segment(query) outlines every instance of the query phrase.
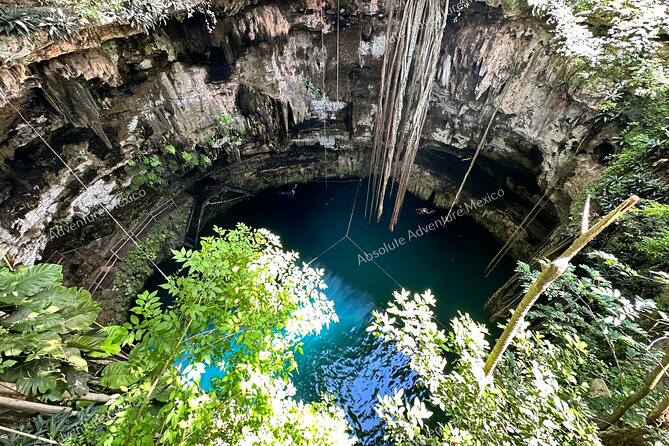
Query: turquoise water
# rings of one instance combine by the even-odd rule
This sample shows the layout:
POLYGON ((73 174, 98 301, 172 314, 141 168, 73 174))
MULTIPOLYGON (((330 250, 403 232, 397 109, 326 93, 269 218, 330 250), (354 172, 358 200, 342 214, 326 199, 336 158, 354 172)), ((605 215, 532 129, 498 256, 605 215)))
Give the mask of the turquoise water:
POLYGON ((265 227, 281 237, 284 248, 299 252, 302 260, 325 270, 326 294, 334 303, 340 322, 304 340, 304 355, 298 355, 299 374, 294 377, 299 399, 317 400, 321 392, 335 394, 363 444, 377 444, 380 432, 379 421, 374 411, 377 396, 392 393, 398 387, 411 387, 416 377, 406 368, 406 359, 390 346, 364 332, 371 320, 371 310, 384 308, 394 292, 402 287, 417 293, 430 288, 437 298, 436 315, 443 326, 460 312, 469 313, 474 319, 484 322, 489 318, 483 307, 490 294, 511 275, 514 263, 506 258, 489 278, 484 278, 483 269, 501 246, 488 233, 464 215, 443 226, 436 223, 444 214, 440 210, 430 215, 419 215, 414 209, 431 206, 411 195, 407 195, 402 216, 394 232, 388 231, 388 221, 369 223, 364 216, 366 183, 330 181, 298 185, 294 196, 279 194, 291 190, 292 185, 265 191, 236 205, 223 214, 206 223, 200 236, 213 235, 213 225, 231 229, 240 221, 252 227, 265 227), (363 251, 371 255, 376 250, 378 255, 372 263, 363 251))

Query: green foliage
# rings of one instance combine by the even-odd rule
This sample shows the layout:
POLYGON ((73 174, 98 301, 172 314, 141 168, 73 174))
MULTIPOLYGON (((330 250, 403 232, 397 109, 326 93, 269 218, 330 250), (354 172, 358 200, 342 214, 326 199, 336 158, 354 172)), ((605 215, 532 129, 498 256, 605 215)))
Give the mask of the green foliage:
POLYGON ((78 19, 67 12, 60 8, 37 8, 24 6, 0 7, 0 32, 9 35, 17 34, 27 38, 33 38, 37 32, 42 31, 52 40, 66 39, 78 33, 80 28, 80 24, 78 19))
POLYGON ((212 163, 211 159, 205 155, 201 155, 194 151, 184 150, 178 150, 173 144, 167 144, 162 150, 162 152, 157 154, 136 154, 127 164, 125 170, 131 178, 130 189, 135 191, 140 190, 144 185, 153 188, 157 188, 166 184, 169 175, 179 175, 195 167, 200 166, 203 168, 209 167, 212 163))
POLYGON ((668 243, 669 218, 663 210, 668 205, 669 189, 666 173, 654 166, 655 162, 661 159, 666 148, 669 133, 669 90, 665 88, 659 90, 654 98, 634 97, 619 100, 619 113, 628 123, 620 138, 621 150, 612 157, 612 161, 600 178, 591 184, 579 200, 575 200, 572 209, 572 215, 578 219, 585 194, 591 194, 594 202, 605 212, 610 211, 623 200, 633 194, 637 195, 644 199, 638 207, 622 219, 617 229, 609 239, 609 247, 603 248, 614 252, 625 261, 633 265, 638 269, 652 268, 669 269, 668 243))
POLYGON ((237 147, 242 145, 245 132, 245 128, 236 124, 233 114, 223 113, 218 118, 219 125, 218 134, 225 142, 237 147))
POLYGON ((136 0, 132 1, 114 0, 103 2, 91 0, 41 0, 44 4, 66 8, 72 13, 79 24, 99 20, 104 17, 117 21, 129 23, 136 28, 140 29, 147 33, 166 22, 175 11, 185 11, 189 16, 196 12, 204 13, 206 18, 210 24, 215 23, 215 17, 209 7, 209 2, 198 0, 136 0))
POLYGON ((620 197, 627 197, 634 195, 650 200, 666 200, 668 190, 665 184, 661 181, 650 177, 646 170, 641 167, 633 167, 632 171, 620 176, 604 174, 595 186, 596 190, 595 195, 596 201, 601 207, 604 212, 608 212, 613 209, 625 199, 620 197))
POLYGON ((513 349, 507 353, 491 378, 486 377, 483 368, 489 352, 485 327, 475 323, 466 315, 452 320, 452 331, 446 334, 436 326, 432 309, 436 300, 429 292, 409 297, 409 292, 397 293, 385 313, 375 312, 371 331, 396 345, 399 350, 410 357, 410 367, 417 373, 420 385, 427 391, 426 400, 445 413, 449 421, 440 426, 438 434, 428 432, 423 423, 431 414, 417 396, 413 403, 403 400, 401 392, 379 399, 378 412, 387 425, 386 438, 399 445, 455 444, 462 445, 518 445, 535 444, 560 446, 571 445, 600 445, 595 427, 582 412, 584 389, 576 379, 575 371, 585 356, 585 344, 576 337, 564 335, 568 347, 560 348, 539 333, 524 330, 513 340, 513 349), (458 355, 451 370, 445 371, 445 357, 448 353, 458 355))
MULTIPOLYGON (((663 87, 653 98, 639 97, 629 97, 621 102, 619 113, 628 123, 620 138, 621 151, 613 156, 613 160, 601 177, 588 188, 588 193, 592 194, 605 211, 612 209, 618 203, 632 194, 638 195, 642 198, 662 201, 666 199, 668 188, 662 180, 656 177, 650 165, 654 157, 666 146, 669 133, 669 89, 663 87)), ((574 208, 575 212, 581 210, 574 208)))
POLYGON ((157 225, 139 246, 132 249, 124 258, 122 266, 115 275, 111 287, 103 292, 103 298, 106 303, 106 307, 116 311, 113 317, 113 321, 119 323, 125 320, 127 311, 136 295, 142 288, 146 280, 154 271, 153 265, 147 260, 147 256, 152 259, 158 259, 168 252, 168 246, 174 246, 177 242, 179 235, 178 231, 185 222, 185 215, 178 215, 157 225))
POLYGON ((651 202, 637 212, 644 223, 643 226, 645 233, 641 234, 641 240, 635 243, 635 247, 645 254, 649 259, 660 264, 664 269, 669 263, 669 205, 651 202))
POLYGON ((99 443, 104 445, 139 444, 195 445, 216 443, 271 445, 281 444, 312 445, 349 444, 343 414, 328 402, 311 404, 294 401, 290 377, 296 366, 293 354, 303 336, 318 332, 322 326, 336 319, 332 304, 322 293, 322 272, 295 265, 297 254, 283 252, 277 238, 265 231, 253 231, 241 224, 235 231, 218 231, 219 237, 202 238, 200 251, 184 250, 174 251, 174 257, 182 266, 181 274, 168 280, 164 287, 174 299, 174 305, 162 310, 155 293, 144 293, 139 296, 128 327, 132 327, 135 344, 128 361, 116 363, 105 368, 102 378, 105 384, 118 388, 124 393, 109 406, 110 421, 99 443), (219 366, 222 375, 211 382, 211 390, 204 392, 200 384, 200 376, 206 366, 219 366))
POLYGON ((639 96, 652 96, 658 87, 667 84, 667 73, 662 58, 661 30, 669 19, 669 13, 664 3, 660 0, 627 0, 623 3, 606 0, 529 0, 528 3, 536 14, 544 18, 551 27, 558 43, 558 50, 579 68, 578 74, 581 79, 586 79, 596 88, 601 88, 603 84, 622 89, 639 96))
MULTIPOLYGON (((591 266, 581 265, 577 274, 573 267, 550 286, 546 293, 546 303, 538 304, 530 314, 530 319, 542 321, 542 331, 549 333, 567 333, 574 337, 579 336, 588 346, 587 360, 578 368, 577 373, 582 381, 589 382, 595 379, 603 379, 611 395, 587 399, 591 416, 611 412, 620 401, 640 387, 646 372, 654 367, 662 353, 658 348, 647 348, 652 339, 640 321, 651 319, 657 310, 654 301, 635 296, 627 298, 603 275, 591 266)), ((613 256, 598 251, 589 255, 593 259, 603 259, 608 270, 618 270, 618 276, 633 279, 638 277, 638 273, 620 262, 613 256)), ((656 399, 652 397, 627 412, 628 422, 643 424, 645 416, 656 399)), ((538 273, 530 271, 528 266, 521 263, 519 269, 523 276, 523 282, 528 285, 538 273)), ((558 339, 556 343, 564 348, 563 342, 558 339)))
MULTIPOLYGON (((86 434, 89 438, 95 438, 95 435, 91 435, 90 428, 100 417, 97 413, 99 408, 95 406, 90 406, 77 412, 76 415, 66 412, 60 412, 50 417, 46 418, 38 415, 31 420, 31 425, 24 430, 31 434, 44 438, 50 439, 66 446, 84 446, 87 444, 78 442, 74 439, 86 434)), ((5 446, 43 446, 45 443, 39 440, 35 440, 20 436, 11 434, 5 439, 0 438, 0 445, 5 446)), ((95 433, 96 436, 99 432, 99 428, 95 433)))
POLYGON ((176 148, 171 144, 167 144, 169 145, 166 145, 164 150, 167 154, 174 155, 176 154, 176 148))
MULTIPOLYGON (((653 301, 623 296, 604 275, 592 267, 583 265, 579 268, 580 276, 573 267, 547 289, 543 303, 536 305, 528 316, 532 329, 527 321, 491 378, 484 373, 484 365, 489 353, 486 328, 473 322, 467 315, 452 320, 452 332, 443 333, 433 320, 434 297, 428 292, 410 297, 408 292, 397 293, 385 312, 374 311, 374 320, 369 330, 393 344, 409 358, 409 366, 417 373, 419 385, 427 391, 424 397, 432 406, 442 411, 448 421, 429 431, 426 421, 432 415, 420 397, 408 402, 403 391, 379 398, 377 410, 386 424, 386 439, 398 445, 556 445, 601 445, 594 420, 610 413, 621 401, 641 387, 645 376, 657 363, 663 352, 654 345, 669 333, 669 317, 657 310, 653 301), (456 356, 450 370, 446 370, 444 357, 448 354, 456 356), (594 382, 604 381, 605 391, 597 389, 594 382), (653 325, 653 338, 648 330, 653 325)), ((645 416, 662 395, 663 389, 657 389, 625 414, 625 422, 632 426, 645 426, 645 416)), ((596 252, 590 256, 603 262, 606 270, 626 280, 649 280, 608 254, 596 252)), ((519 269, 526 287, 540 274, 521 263, 519 269)))
POLYGON ((319 98, 323 95, 322 94, 319 88, 313 84, 313 83, 310 79, 306 78, 304 80, 304 86, 305 94, 313 98, 319 98))
POLYGON ((219 116, 218 120, 220 129, 222 133, 228 132, 234 122, 234 116, 228 113, 223 113, 219 116))
POLYGON ((99 312, 99 307, 86 290, 63 287, 60 265, 42 264, 34 266, 20 266, 15 272, 0 268, 0 312, 5 314, 0 320, 0 380, 15 383, 19 392, 46 400, 59 400, 67 390, 71 395, 80 395, 88 392, 87 379, 88 365, 86 357, 105 357, 119 352, 121 339, 128 332, 120 327, 109 327, 105 329, 91 329, 99 312))
POLYGON ((643 201, 640 205, 621 221, 620 227, 609 239, 610 249, 617 253, 622 260, 639 268, 658 270, 669 270, 669 255, 667 237, 669 230, 669 205, 651 201, 643 201))
POLYGON ((127 164, 125 169, 131 178, 130 189, 134 191, 138 191, 144 186, 155 188, 165 184, 165 177, 166 169, 160 157, 154 153, 149 155, 135 155, 127 164))
POLYGON ((188 152, 181 152, 181 157, 188 167, 194 167, 198 165, 198 159, 197 154, 193 154, 188 152))

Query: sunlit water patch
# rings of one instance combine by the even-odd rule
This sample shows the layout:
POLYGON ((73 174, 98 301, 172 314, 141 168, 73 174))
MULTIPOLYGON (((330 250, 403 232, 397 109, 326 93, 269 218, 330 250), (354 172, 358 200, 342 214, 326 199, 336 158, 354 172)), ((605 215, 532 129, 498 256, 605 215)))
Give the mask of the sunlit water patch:
MULTIPOLYGON (((292 185, 265 191, 236 205, 208 222, 201 232, 201 236, 213 235, 213 227, 234 228, 239 221, 255 228, 265 227, 280 236, 285 249, 298 251, 302 260, 325 270, 326 294, 334 302, 339 322, 304 340, 304 355, 297 355, 299 371, 294 378, 298 398, 309 401, 318 400, 323 392, 334 395, 346 412, 352 425, 363 444, 380 444, 380 424, 374 409, 378 396, 394 393, 398 388, 411 388, 416 376, 407 368, 407 359, 392 347, 364 331, 371 321, 371 310, 385 308, 393 292, 403 287, 417 293, 430 288, 437 298, 436 316, 445 328, 458 312, 469 313, 475 320, 486 321, 488 317, 483 305, 490 295, 512 272, 513 262, 506 258, 488 278, 483 277, 485 267, 501 245, 484 230, 465 215, 443 225, 444 213, 436 210, 429 214, 415 212, 421 208, 433 211, 430 204, 408 194, 401 218, 394 232, 388 231, 388 220, 371 224, 364 216, 366 184, 353 181, 299 184, 291 196, 292 185)), ((203 383, 220 373, 217 367, 205 371, 203 383)), ((156 278, 148 285, 155 288, 160 281, 156 278)), ((163 265, 171 272, 175 265, 163 265)))

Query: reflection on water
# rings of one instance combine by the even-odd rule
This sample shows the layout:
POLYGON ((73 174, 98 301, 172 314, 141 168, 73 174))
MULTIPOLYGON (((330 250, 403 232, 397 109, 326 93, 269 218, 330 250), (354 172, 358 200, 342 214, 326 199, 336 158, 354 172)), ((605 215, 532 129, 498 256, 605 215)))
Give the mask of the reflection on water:
POLYGON ((298 356, 299 378, 295 380, 298 392, 297 397, 309 400, 317 399, 321 393, 335 395, 348 414, 351 425, 358 433, 364 433, 363 444, 370 444, 381 434, 379 420, 374 410, 377 397, 394 393, 394 389, 411 387, 415 379, 414 373, 407 369, 407 359, 392 346, 364 331, 371 321, 371 311, 376 308, 374 297, 369 293, 357 289, 347 284, 342 277, 329 273, 324 277, 328 287, 326 294, 335 304, 335 309, 341 321, 318 334, 304 339, 304 355, 298 356))
MULTIPOLYGON (((293 196, 278 194, 292 187, 268 190, 240 203, 208 222, 201 232, 202 236, 213 235, 213 227, 234 228, 239 221, 255 228, 266 228, 280 236, 284 249, 298 251, 303 261, 317 260, 311 266, 325 269, 326 294, 334 303, 340 322, 304 340, 304 355, 297 355, 299 373, 294 378, 298 398, 310 401, 320 399, 321 392, 334 395, 349 416, 349 421, 363 444, 379 444, 381 431, 374 408, 379 396, 391 394, 401 387, 410 388, 416 377, 406 367, 407 359, 394 348, 364 331, 371 321, 371 310, 385 308, 394 291, 399 290, 399 284, 414 292, 433 291, 438 300, 434 312, 443 326, 460 312, 468 313, 479 322, 488 318, 483 307, 486 299, 513 272, 513 262, 505 258, 489 278, 484 278, 484 268, 501 245, 471 220, 462 217, 434 230, 426 226, 444 216, 441 212, 423 216, 413 210, 432 205, 407 193, 401 218, 394 232, 390 233, 386 220, 377 225, 364 218, 364 196, 367 185, 355 183, 319 183, 299 184, 293 196), (373 262, 361 261, 359 247, 370 253, 403 237, 406 244, 396 244, 373 262), (331 247, 348 232, 353 242, 347 239, 331 247), (359 194, 355 211, 351 216, 357 192, 359 194), (423 235, 409 239, 414 234, 423 233, 423 235)), ((203 377, 203 382, 221 372, 213 367, 203 377)), ((154 290, 162 280, 158 275, 146 287, 154 290)), ((173 271, 174 264, 160 265, 173 271)))

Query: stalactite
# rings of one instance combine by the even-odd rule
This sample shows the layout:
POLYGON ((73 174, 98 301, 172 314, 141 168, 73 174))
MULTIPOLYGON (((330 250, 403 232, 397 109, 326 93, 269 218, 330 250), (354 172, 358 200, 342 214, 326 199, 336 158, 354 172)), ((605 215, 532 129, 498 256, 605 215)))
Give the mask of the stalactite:
POLYGON ((97 135, 107 148, 112 148, 112 144, 103 128, 103 122, 98 105, 90 92, 69 69, 67 66, 55 62, 43 67, 40 71, 39 76, 47 101, 73 125, 79 127, 88 127, 97 135))
POLYGON ((382 68, 382 77, 377 110, 375 118, 374 137, 370 170, 370 179, 367 195, 367 209, 370 216, 374 213, 379 221, 383 213, 386 194, 392 195, 395 188, 395 201, 390 224, 391 231, 397 222, 408 184, 412 167, 418 148, 429 104, 430 95, 436 74, 444 28, 447 20, 448 0, 421 0, 409 2, 390 0, 387 5, 386 51, 382 68))

